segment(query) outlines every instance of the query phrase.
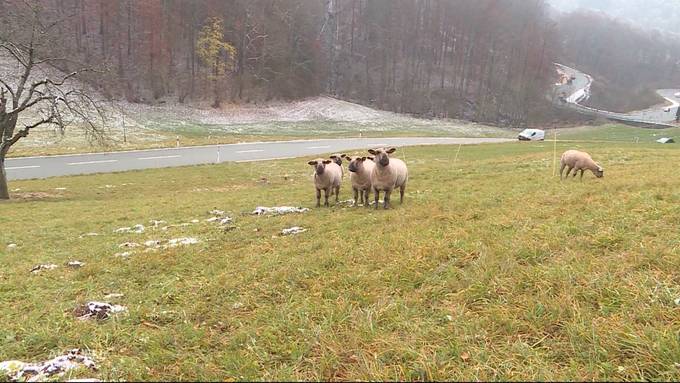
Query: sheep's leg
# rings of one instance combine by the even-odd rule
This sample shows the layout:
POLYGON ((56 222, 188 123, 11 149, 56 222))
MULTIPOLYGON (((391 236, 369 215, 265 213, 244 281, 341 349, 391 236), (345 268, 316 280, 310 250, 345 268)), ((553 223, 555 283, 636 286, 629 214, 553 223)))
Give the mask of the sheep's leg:
POLYGON ((372 189, 368 188, 364 190, 364 197, 363 201, 365 208, 368 208, 369 206, 369 202, 370 190, 372 189))
POLYGON ((384 209, 389 209, 390 207, 390 198, 392 190, 385 190, 384 195, 384 209))
POLYGON ((324 189, 324 193, 325 201, 324 205, 325 207, 329 207, 329 194, 331 190, 330 186, 329 188, 324 189))
POLYGON ((404 184, 403 183, 400 187, 400 204, 403 204, 403 201, 405 189, 406 185, 404 184))
POLYGON ((378 209, 379 201, 379 190, 376 188, 374 188, 374 190, 375 198, 374 196, 375 207, 376 211, 378 209))
POLYGON ((566 165, 564 162, 562 165, 561 163, 560 172, 560 180, 564 179, 563 178, 563 173, 564 169, 566 166, 566 165))
POLYGON ((316 207, 320 207, 320 204, 321 192, 319 188, 316 188, 316 207))
POLYGON ((566 177, 564 177, 568 179, 571 172, 573 168, 569 166, 567 169, 566 177))
POLYGON ((335 187, 336 203, 336 205, 339 201, 339 197, 340 185, 339 185, 335 187))
POLYGON ((574 172, 573 173, 573 178, 574 178, 576 177, 579 170, 580 169, 575 168, 574 172))
POLYGON ((582 181, 584 172, 584 169, 581 169, 580 180, 581 181, 582 181))
MULTIPOLYGON (((353 188, 354 204, 356 207, 357 203, 357 199, 359 196, 359 190, 357 188, 353 188)), ((363 198, 363 191, 361 191, 361 194, 363 198)))

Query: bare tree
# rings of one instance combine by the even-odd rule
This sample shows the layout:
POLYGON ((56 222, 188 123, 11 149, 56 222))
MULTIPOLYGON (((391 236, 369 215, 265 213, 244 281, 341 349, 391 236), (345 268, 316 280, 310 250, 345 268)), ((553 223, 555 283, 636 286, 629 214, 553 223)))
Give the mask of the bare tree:
POLYGON ((0 53, 8 55, 18 69, 18 73, 0 73, 0 199, 10 199, 5 168, 5 159, 11 147, 23 138, 27 137, 33 129, 53 125, 63 134, 67 127, 76 126, 84 129, 89 139, 103 139, 105 118, 101 105, 93 97, 93 92, 73 81, 79 75, 93 69, 81 68, 70 71, 66 74, 56 69, 56 65, 71 63, 67 58, 54 55, 55 47, 49 39, 52 30, 66 19, 48 22, 39 5, 27 3, 23 14, 18 12, 12 15, 14 24, 23 26, 0 35, 0 53))

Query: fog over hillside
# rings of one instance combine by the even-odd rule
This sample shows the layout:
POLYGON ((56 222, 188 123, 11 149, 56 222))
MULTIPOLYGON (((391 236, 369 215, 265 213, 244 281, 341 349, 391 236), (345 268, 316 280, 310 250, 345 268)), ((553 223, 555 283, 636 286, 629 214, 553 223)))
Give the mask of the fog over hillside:
POLYGON ((614 17, 629 21, 642 27, 680 34, 680 0, 549 0, 548 3, 561 11, 568 12, 581 8, 602 11, 614 17))

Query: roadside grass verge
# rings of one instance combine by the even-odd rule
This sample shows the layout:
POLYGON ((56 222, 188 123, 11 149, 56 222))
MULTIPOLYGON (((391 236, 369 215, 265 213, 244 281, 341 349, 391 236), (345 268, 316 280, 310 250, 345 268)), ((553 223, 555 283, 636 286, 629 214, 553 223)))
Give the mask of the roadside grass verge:
MULTIPOLYGON (((605 168, 605 178, 562 181, 552 175, 552 142, 462 146, 455 164, 457 145, 400 148, 394 155, 406 159, 411 175, 405 203, 388 211, 340 206, 275 217, 249 215, 256 206, 297 205, 313 207, 314 195, 307 159, 202 166, 11 182, 15 200, 0 204, 0 248, 3 267, 0 271, 0 359, 39 360, 76 346, 91 351, 101 366, 99 372, 76 374, 111 380, 672 380, 680 379, 680 308, 673 303, 680 295, 680 178, 675 176, 680 154, 672 145, 613 143, 558 143, 558 153, 574 147, 589 151, 605 168), (71 313, 78 303, 101 299, 110 292, 125 295, 110 302, 127 306, 129 311, 102 322, 76 321, 71 313), (198 244, 146 253, 135 249, 127 260, 115 256, 121 243, 179 237, 198 237, 198 244), (225 210, 238 228, 227 232, 203 221, 214 208, 225 210), (200 223, 163 230, 149 226, 151 218, 174 224, 200 219, 200 223), (143 234, 113 234, 114 229, 139 223, 148 226, 143 234), (278 236, 281 229, 300 225, 309 231, 290 237, 278 236), (40 263, 56 263, 61 267, 33 275, 28 270, 40 263), (63 266, 70 259, 87 263, 76 271, 63 266), (4 251, 7 243, 17 243, 16 251, 4 251), (78 238, 89 231, 100 235, 78 238)), ((350 195, 346 177, 340 199, 350 195)))

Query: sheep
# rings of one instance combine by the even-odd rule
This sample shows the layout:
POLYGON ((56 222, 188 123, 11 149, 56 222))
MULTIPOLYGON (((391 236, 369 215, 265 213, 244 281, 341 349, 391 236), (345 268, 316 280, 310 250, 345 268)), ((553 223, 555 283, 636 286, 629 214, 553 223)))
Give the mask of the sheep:
POLYGON ((330 159, 323 159, 319 158, 315 160, 310 161, 307 163, 315 168, 314 179, 314 183, 316 190, 316 207, 320 207, 320 202, 321 190, 324 190, 325 200, 324 206, 329 207, 328 196, 334 192, 336 196, 336 204, 339 199, 339 193, 342 176, 342 172, 340 167, 330 159))
POLYGON ((342 161, 343 155, 339 154, 332 154, 329 158, 333 160, 341 169, 343 178, 344 178, 344 169, 342 166, 342 161))
POLYGON ((561 163, 560 172, 560 177, 561 181, 564 168, 568 167, 566 177, 568 178, 571 171, 574 169, 573 177, 575 177, 579 170, 582 172, 580 178, 582 181, 584 170, 591 170, 595 176, 599 178, 603 177, 604 169, 592 160, 591 156, 587 153, 575 150, 567 150, 562 154, 560 162, 561 163))
POLYGON ((388 155, 396 151, 394 147, 386 149, 382 148, 368 150, 374 157, 375 166, 371 173, 371 185, 375 194, 375 208, 378 209, 379 192, 384 190, 384 208, 387 209, 390 207, 390 196, 393 189, 397 187, 400 189, 400 202, 403 203, 403 198, 406 185, 408 178, 408 172, 405 162, 395 158, 390 159, 388 155))
POLYGON ((342 154, 342 157, 349 161, 348 169, 350 173, 350 179, 354 195, 354 204, 356 205, 359 199, 367 209, 369 205, 369 196, 371 189, 371 174, 375 165, 373 161, 373 157, 359 156, 350 156, 346 154, 342 154))

